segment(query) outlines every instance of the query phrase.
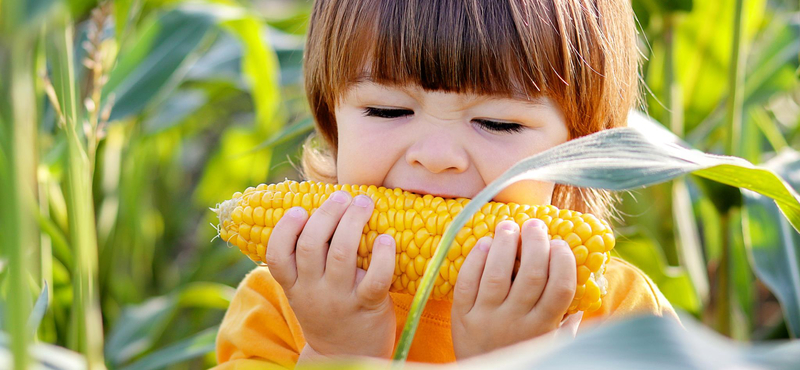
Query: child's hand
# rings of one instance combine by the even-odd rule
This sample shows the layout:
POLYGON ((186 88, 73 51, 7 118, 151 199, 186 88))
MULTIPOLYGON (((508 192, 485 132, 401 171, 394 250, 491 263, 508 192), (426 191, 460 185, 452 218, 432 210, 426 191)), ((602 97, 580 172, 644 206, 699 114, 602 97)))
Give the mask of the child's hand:
POLYGON ((461 359, 484 353, 548 333, 567 333, 574 336, 582 314, 573 315, 562 324, 562 319, 572 300, 576 289, 576 260, 568 245, 560 240, 550 242, 544 223, 536 218, 523 223, 520 267, 512 285, 512 275, 520 239, 518 225, 510 220, 497 224, 494 241, 488 237, 480 239, 463 264, 455 288, 451 319, 451 329, 456 358, 461 359))
POLYGON ((374 244, 372 258, 368 271, 357 268, 357 252, 363 229, 372 214, 374 205, 368 196, 360 195, 352 199, 346 191, 336 191, 309 218, 306 211, 299 206, 288 210, 275 227, 270 238, 266 258, 272 275, 282 287, 301 326, 307 344, 314 352, 325 356, 350 355, 391 357, 395 336, 395 315, 389 291, 395 266, 396 251, 393 237, 379 235, 374 244))

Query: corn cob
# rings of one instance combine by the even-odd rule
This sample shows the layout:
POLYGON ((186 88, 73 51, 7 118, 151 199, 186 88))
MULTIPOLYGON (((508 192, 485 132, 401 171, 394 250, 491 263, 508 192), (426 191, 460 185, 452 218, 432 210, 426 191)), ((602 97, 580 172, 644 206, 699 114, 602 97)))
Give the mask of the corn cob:
MULTIPOLYGON (((466 198, 446 199, 429 195, 419 195, 399 189, 390 189, 375 186, 335 185, 307 181, 302 183, 288 180, 281 183, 251 187, 220 204, 214 210, 218 215, 220 223, 218 228, 219 236, 228 243, 238 246, 241 252, 257 263, 264 264, 268 241, 273 228, 288 209, 300 205, 311 214, 335 191, 344 190, 352 195, 365 194, 371 197, 375 203, 374 211, 362 234, 358 250, 357 266, 366 270, 370 263, 373 243, 378 235, 384 233, 394 236, 397 248, 396 263, 391 291, 414 294, 425 271, 431 262, 445 229, 470 200, 466 198)), ((457 276, 465 258, 482 236, 493 236, 496 224, 504 220, 513 220, 520 226, 529 218, 538 218, 548 225, 550 238, 566 240, 575 255, 577 266, 577 290, 568 311, 569 315, 578 311, 590 312, 599 308, 606 291, 605 267, 616 241, 608 223, 591 215, 569 210, 560 210, 553 205, 534 206, 511 203, 489 202, 465 224, 459 232, 439 272, 432 295, 434 299, 452 299, 457 276)), ((519 269, 520 250, 518 250, 515 271, 519 269)))

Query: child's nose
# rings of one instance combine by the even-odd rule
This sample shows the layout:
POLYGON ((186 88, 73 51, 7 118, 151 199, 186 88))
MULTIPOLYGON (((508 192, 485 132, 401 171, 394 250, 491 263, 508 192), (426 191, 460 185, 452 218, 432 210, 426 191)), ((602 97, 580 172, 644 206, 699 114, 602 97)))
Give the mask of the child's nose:
POLYGON ((413 166, 421 165, 429 171, 433 173, 438 173, 448 171, 459 173, 466 171, 469 166, 469 157, 467 153, 458 141, 445 129, 439 130, 428 130, 415 141, 407 151, 405 157, 407 162, 413 166))

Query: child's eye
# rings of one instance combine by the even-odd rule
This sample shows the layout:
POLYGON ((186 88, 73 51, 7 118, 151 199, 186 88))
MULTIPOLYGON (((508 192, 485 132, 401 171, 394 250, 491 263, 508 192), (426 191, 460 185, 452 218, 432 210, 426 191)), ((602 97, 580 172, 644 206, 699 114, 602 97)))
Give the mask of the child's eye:
POLYGON ((367 116, 377 117, 384 118, 397 118, 409 115, 413 115, 414 112, 412 110, 404 109, 385 109, 381 108, 367 107, 364 111, 364 115, 367 116))
POLYGON ((509 123, 497 122, 488 120, 480 119, 475 119, 474 121, 480 124, 483 129, 494 132, 518 133, 524 130, 524 126, 520 124, 513 123, 509 123))

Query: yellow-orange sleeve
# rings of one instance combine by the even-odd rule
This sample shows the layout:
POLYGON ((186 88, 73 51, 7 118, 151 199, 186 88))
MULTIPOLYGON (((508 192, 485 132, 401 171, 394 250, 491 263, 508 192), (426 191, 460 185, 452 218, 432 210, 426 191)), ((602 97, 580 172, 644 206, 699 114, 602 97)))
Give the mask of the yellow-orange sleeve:
POLYGON ((267 267, 258 267, 250 272, 241 282, 221 323, 216 340, 216 353, 218 365, 215 370, 236 370, 293 368, 305 343, 301 328, 280 285, 274 280, 267 267))

